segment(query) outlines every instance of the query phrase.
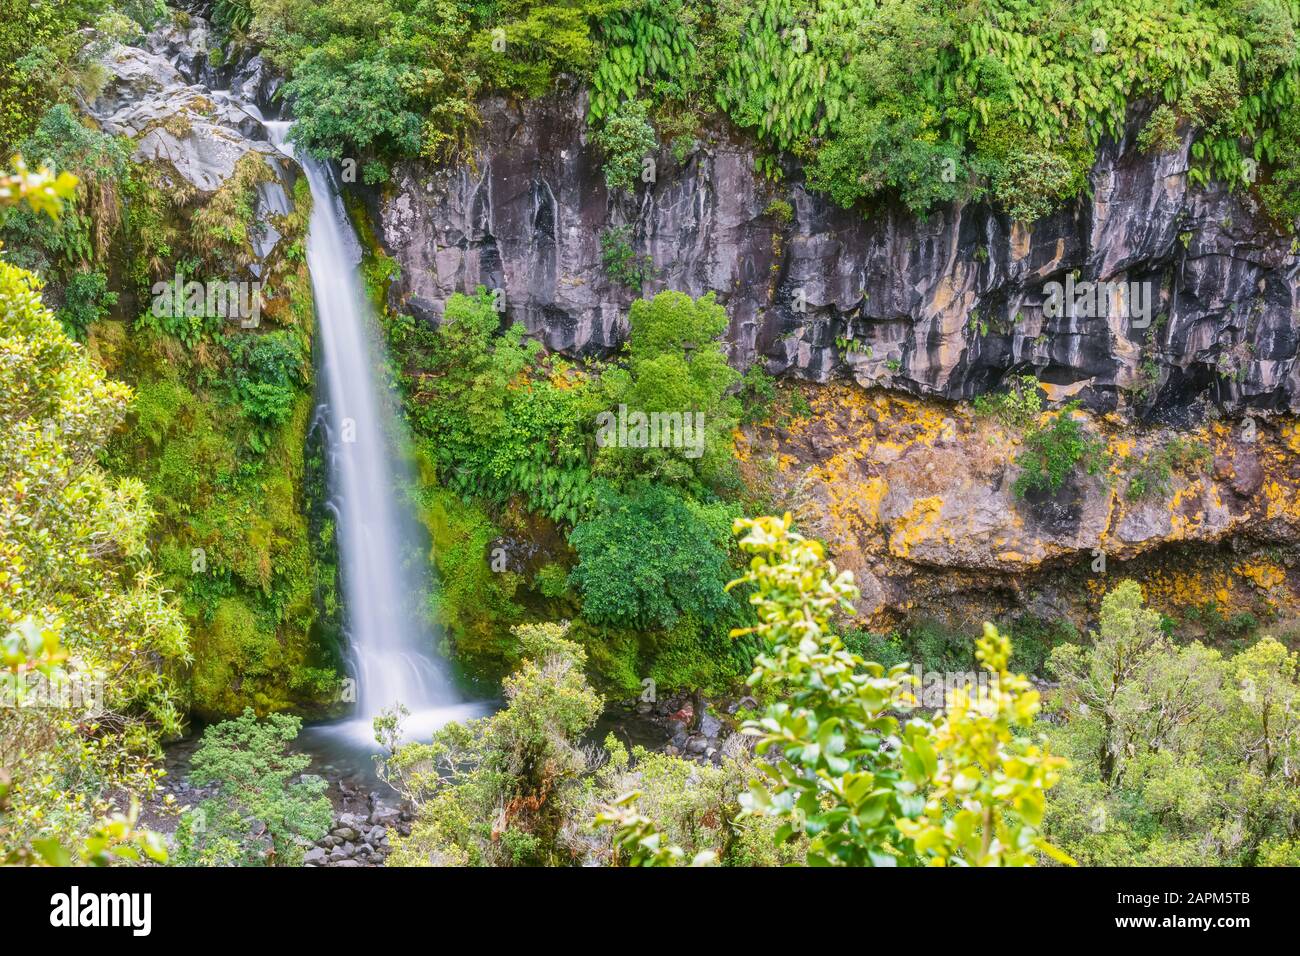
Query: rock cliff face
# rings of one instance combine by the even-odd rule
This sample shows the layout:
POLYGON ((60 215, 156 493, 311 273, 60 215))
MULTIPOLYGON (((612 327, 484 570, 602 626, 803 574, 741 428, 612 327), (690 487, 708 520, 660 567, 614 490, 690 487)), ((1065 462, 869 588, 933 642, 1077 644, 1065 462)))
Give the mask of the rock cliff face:
MULTIPOLYGON (((752 143, 718 124, 686 156, 656 155, 655 177, 630 196, 608 193, 598 153, 588 141, 582 92, 570 89, 524 105, 488 100, 472 160, 448 168, 405 162, 370 203, 377 237, 402 268, 390 291, 394 306, 437 322, 447 295, 481 285, 504 290, 508 312, 554 350, 602 355, 620 346, 632 292, 611 281, 602 263, 601 232, 627 226, 636 253, 654 261, 647 294, 666 288, 717 295, 731 317, 728 341, 733 365, 764 362, 769 370, 822 384, 808 390, 813 414, 783 425, 750 429, 738 445, 747 480, 799 515, 802 527, 830 544, 838 561, 858 575, 862 620, 879 629, 915 611, 986 615, 1026 607, 1047 617, 1076 616, 1121 574, 1139 574, 1152 600, 1169 610, 1208 604, 1265 615, 1296 613, 1299 573, 1293 542, 1300 540, 1300 386, 1294 316, 1300 294, 1300 256, 1257 211, 1247 192, 1189 186, 1187 150, 1146 157, 1132 145, 1137 116, 1123 141, 1104 144, 1091 176, 1091 194, 1031 226, 1014 224, 982 204, 953 205, 920 222, 897 209, 863 215, 839 209, 799 186, 797 171, 777 185, 754 175, 752 143), (1012 375, 1033 373, 1054 398, 1076 397, 1095 414, 1077 413, 1110 455, 1102 475, 1075 475, 1058 493, 1021 499, 1012 492, 1021 434, 944 400, 973 397, 1012 375), (1047 313, 1049 282, 1149 283, 1150 310, 1047 313), (1153 494, 1129 494, 1136 470, 1176 439, 1196 444, 1204 455, 1160 480, 1153 494), (1159 427, 1133 429, 1127 411, 1159 427)), ((89 110, 106 129, 138 136, 137 156, 170 164, 180 184, 203 197, 222 187, 243 155, 261 153, 286 184, 294 168, 268 144, 256 114, 274 115, 278 80, 251 49, 215 70, 206 57, 207 25, 197 17, 152 34, 144 49, 117 47, 105 58, 114 78, 89 110)), ((262 203, 278 212, 285 192, 272 182, 262 203)))
POLYGON ((631 196, 610 195, 586 127, 581 92, 564 91, 524 105, 488 101, 473 161, 447 168, 405 163, 377 201, 378 237, 403 268, 391 292, 395 306, 437 322, 445 297, 480 285, 504 290, 509 317, 522 322, 550 348, 576 354, 604 354, 621 344, 631 292, 611 283, 602 265, 600 234, 611 226, 630 226, 635 252, 653 259, 655 275, 643 292, 669 288, 717 295, 732 319, 727 339, 733 365, 765 362, 768 370, 828 385, 809 390, 814 414, 784 427, 752 429, 740 446, 750 487, 763 485, 858 576, 863 622, 880 629, 912 613, 980 616, 1018 609, 1087 622, 1089 603, 1124 575, 1139 575, 1154 602, 1173 613, 1204 606, 1268 617, 1295 614, 1294 543, 1300 535, 1300 435, 1288 414, 1300 408, 1296 330, 1300 261, 1291 242, 1264 219, 1246 190, 1196 189, 1188 180, 1188 141, 1177 152, 1143 156, 1133 143, 1143 118, 1135 115, 1122 142, 1104 143, 1091 175, 1091 194, 1031 225, 1015 224, 983 204, 951 205, 921 222, 898 209, 863 218, 801 188, 796 174, 776 185, 754 174, 751 143, 718 125, 681 161, 661 150, 654 179, 631 196), (1022 435, 942 400, 974 397, 1021 373, 1034 374, 1054 399, 1078 398, 1086 431, 1107 446, 1108 464, 1100 476, 1076 475, 1058 493, 1021 500, 1012 490, 1022 435), (1048 315, 1049 283, 1150 283, 1149 323, 1133 308, 1048 315), (1130 495, 1134 473, 1176 439, 1201 448, 1199 463, 1174 470, 1154 493, 1130 495))
POLYGON ((1226 409, 1295 410, 1300 404, 1294 315, 1300 302, 1300 257, 1257 211, 1246 190, 1197 189, 1188 184, 1188 142, 1177 153, 1143 156, 1132 143, 1141 120, 1135 117, 1123 141, 1104 144, 1091 176, 1091 195, 1029 226, 1016 224, 982 204, 953 205, 920 222, 899 209, 865 218, 802 189, 796 175, 776 185, 754 174, 751 143, 717 126, 680 163, 665 149, 656 156, 656 178, 629 196, 611 196, 604 186, 599 153, 588 140, 581 93, 572 90, 521 105, 487 101, 473 161, 448 168, 402 164, 379 206, 380 238, 403 268, 394 303, 435 320, 447 295, 481 285, 504 290, 509 313, 555 350, 599 354, 618 346, 631 293, 613 284, 603 271, 599 236, 610 225, 629 225, 637 253, 651 257, 656 272, 645 293, 673 287, 697 295, 713 291, 732 317, 728 340, 734 365, 764 361, 770 370, 824 383, 838 376, 924 395, 966 399, 997 385, 1009 372, 1036 374, 1057 397, 1072 395, 1097 410, 1137 405, 1172 416, 1202 397, 1226 409), (1150 284, 1153 301, 1148 326, 1112 307, 1110 315, 1047 315, 1045 284, 1078 280, 1150 284), (794 216, 784 218, 772 200, 788 201, 794 216))
POLYGON ((1177 616, 1212 603, 1223 612, 1249 612, 1264 620, 1297 612, 1295 542, 1300 539, 1300 430, 1294 420, 1215 422, 1193 428, 1132 430, 1117 419, 1072 412, 1099 444, 1101 466, 1095 475, 1080 469, 1056 493, 1032 493, 1022 499, 1013 489, 1022 434, 963 407, 837 382, 811 391, 811 414, 783 425, 752 429, 739 446, 749 484, 771 495, 778 510, 792 510, 804 531, 827 542, 841 566, 853 571, 863 595, 857 608, 870 627, 884 629, 914 608, 926 614, 980 609, 986 616, 1038 604, 1043 617, 1075 616, 1122 577, 1137 576, 1159 608, 1177 616), (1161 474, 1144 469, 1175 441, 1198 451, 1161 474))

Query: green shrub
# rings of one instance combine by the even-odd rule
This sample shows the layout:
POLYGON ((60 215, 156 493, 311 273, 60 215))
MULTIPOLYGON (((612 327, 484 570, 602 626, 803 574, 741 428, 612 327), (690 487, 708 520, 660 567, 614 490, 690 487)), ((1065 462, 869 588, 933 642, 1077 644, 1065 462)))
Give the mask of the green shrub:
MULTIPOLYGON (((525 652, 521 665, 504 683, 505 707, 490 717, 444 727, 429 742, 393 747, 383 766, 383 777, 415 807, 416 819, 408 837, 395 836, 391 865, 473 865, 520 866, 559 865, 572 862, 576 851, 569 820, 583 799, 587 761, 581 741, 600 713, 604 702, 583 677, 584 651, 567 637, 567 625, 547 623, 515 627, 515 637, 525 652)), ((396 714, 387 721, 376 721, 377 737, 391 745, 398 737, 396 714)))
POLYGON ((1143 152, 1168 152, 1177 148, 1181 142, 1177 132, 1177 116, 1168 104, 1162 104, 1155 109, 1139 134, 1138 145, 1143 152))
POLYGON ((654 277, 653 260, 648 256, 639 256, 631 246, 632 228, 626 225, 608 228, 602 231, 600 239, 602 267, 607 277, 616 284, 638 293, 646 282, 654 277))
POLYGON ((634 191, 641 178, 644 160, 658 148, 654 131, 649 122, 645 105, 640 100, 628 100, 615 107, 606 117, 593 138, 604 155, 604 176, 607 187, 611 190, 634 191))
POLYGON ((594 623, 653 629, 671 628, 686 613, 708 620, 729 612, 732 600, 721 592, 728 572, 727 545, 733 510, 723 505, 701 505, 662 485, 632 485, 623 493, 608 489, 599 495, 592 515, 576 524, 569 538, 580 559, 569 580, 582 594, 584 616, 594 623))
POLYGON ((82 271, 74 274, 64 289, 64 303, 57 314, 60 321, 71 336, 78 339, 84 339, 87 330, 91 324, 107 316, 111 307, 117 303, 117 294, 107 290, 107 277, 100 271, 82 271))
MULTIPOLYGON (((907 700, 906 666, 887 669, 849 653, 830 627, 836 609, 849 610, 858 594, 851 573, 837 573, 819 545, 792 532, 788 516, 736 522, 743 549, 754 556, 742 581, 754 587, 758 624, 752 629, 765 645, 749 679, 774 695, 761 721, 746 721, 745 731, 759 736, 758 754, 776 750, 777 759, 759 762, 761 773, 739 797, 744 815, 778 824, 771 838, 779 846, 805 834, 808 865, 1032 865, 1040 852, 1065 863, 1070 860, 1040 836, 1046 791, 1056 784, 1065 762, 1036 744, 1027 733, 1039 708, 1038 695, 1024 677, 1007 671, 1010 643, 989 623, 977 644, 976 656, 996 686, 991 691, 953 691, 936 723, 915 716, 904 725, 894 714, 907 700)), ((675 865, 686 857, 681 847, 665 844, 659 824, 635 812, 636 791, 617 799, 595 820, 598 826, 615 826, 614 842, 631 866, 675 865)), ((713 853, 694 859, 698 865, 714 861, 713 853)))
POLYGON ((1060 685, 1053 697, 1049 739, 1072 760, 1045 818, 1049 836, 1086 865, 1265 865, 1279 861, 1274 855, 1291 836, 1286 810, 1295 789, 1286 760, 1277 757, 1295 743, 1294 721, 1277 722, 1277 714, 1293 712, 1300 695, 1300 662, 1279 642, 1267 636, 1229 656, 1198 641, 1178 644, 1166 634, 1160 614, 1144 606, 1140 586, 1125 580, 1103 598, 1097 631, 1087 643, 1062 645, 1051 651, 1050 666, 1060 685))
POLYGON ((916 114, 895 117, 882 113, 866 113, 853 115, 816 154, 807 171, 809 185, 828 194, 839 206, 849 208, 862 201, 877 198, 887 191, 899 196, 912 213, 922 216, 936 205, 957 199, 965 189, 966 177, 957 175, 963 161, 961 149, 947 142, 933 142, 916 114))
POLYGON ((1013 487, 1017 495, 1023 497, 1034 492, 1057 492, 1080 465, 1090 474, 1097 474, 1103 467, 1105 451, 1102 441, 1090 437, 1072 413, 1078 404, 1070 403, 1046 426, 1033 429, 1026 435, 1024 443, 1025 449, 1015 461, 1021 472, 1016 478, 1013 487))
POLYGON ((301 728, 300 718, 275 713, 260 721, 249 708, 241 716, 207 728, 191 763, 189 779, 198 786, 218 785, 218 793, 184 815, 177 831, 177 850, 173 863, 184 866, 257 865, 299 866, 303 853, 300 841, 313 842, 326 834, 333 816, 323 778, 303 776, 295 781, 310 764, 310 757, 288 750, 301 728))
POLYGON ((777 396, 775 380, 766 370, 763 363, 759 361, 750 366, 743 375, 740 396, 740 403, 742 411, 742 422, 749 425, 758 424, 769 417, 775 404, 777 396))
POLYGON ((524 495, 530 508, 555 520, 574 524, 590 506, 593 489, 587 447, 587 432, 596 412, 591 388, 582 377, 548 373, 564 364, 543 360, 538 342, 524 342, 524 327, 515 324, 499 334, 501 318, 488 291, 480 287, 474 298, 457 293, 447 300, 443 321, 435 332, 409 319, 396 320, 390 328, 390 342, 404 364, 403 382, 410 421, 418 435, 427 438, 438 469, 438 482, 457 493, 502 503, 518 493, 524 495))
POLYGON ((297 406, 307 381, 307 366, 302 344, 296 332, 277 330, 268 333, 237 335, 226 340, 232 357, 229 386, 242 413, 254 427, 249 436, 249 447, 257 453, 265 452, 273 439, 274 430, 286 424, 297 406))
POLYGON ((535 585, 542 595, 549 598, 556 599, 564 597, 568 590, 568 581, 569 571, 561 564, 551 563, 542 567, 536 574, 535 585))
POLYGON ((1279 127, 1275 144, 1276 160, 1267 181, 1261 182, 1258 188, 1260 196, 1269 212, 1277 219, 1292 227, 1300 220, 1300 111, 1290 111, 1278 119, 1279 127))
POLYGON ((1067 158, 1051 152, 1035 151, 1016 155, 1008 159, 996 177, 994 183, 994 194, 1012 220, 1031 222, 1048 214, 1062 201, 1077 191, 1078 170, 1072 167, 1067 158))
POLYGON ((406 91, 413 76, 412 67, 398 62, 386 51, 381 50, 368 57, 344 62, 337 46, 330 45, 312 50, 296 67, 292 78, 284 87, 284 96, 291 97, 295 105, 295 121, 290 137, 317 157, 339 159, 354 148, 362 150, 373 148, 401 155, 418 155, 422 145, 422 119, 406 91))
POLYGON ((626 364, 605 369, 599 384, 610 415, 622 405, 634 413, 677 413, 703 423, 703 433, 696 429, 688 446, 682 434, 681 447, 624 447, 617 442, 605 442, 597 453, 596 472, 620 482, 646 478, 686 487, 705 486, 719 491, 735 485, 732 432, 739 420, 739 401, 729 392, 740 376, 729 366, 721 338, 728 326, 727 314, 711 293, 697 300, 679 291, 659 292, 652 300, 634 300, 629 315, 630 334, 622 355, 626 364))
POLYGON ((1025 375, 1011 380, 1009 391, 1001 393, 988 393, 975 397, 973 407, 977 414, 996 418, 1009 427, 1019 429, 1024 429, 1036 423, 1042 410, 1042 395, 1037 378, 1031 375, 1025 375))
POLYGON ((1213 459, 1212 449, 1206 444, 1176 436, 1162 446, 1143 456, 1128 456, 1123 460, 1129 477, 1125 495, 1129 500, 1136 501, 1152 496, 1162 496, 1168 491, 1168 484, 1175 471, 1184 471, 1202 468, 1213 459))

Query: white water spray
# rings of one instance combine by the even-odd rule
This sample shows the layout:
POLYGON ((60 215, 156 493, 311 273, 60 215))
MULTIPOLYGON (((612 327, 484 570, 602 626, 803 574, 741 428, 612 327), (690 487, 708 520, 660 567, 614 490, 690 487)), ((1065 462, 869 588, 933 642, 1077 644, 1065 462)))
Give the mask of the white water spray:
MULTIPOLYGON (((372 742, 371 719, 399 702, 412 712, 405 725, 407 736, 424 736, 445 722, 480 713, 482 706, 464 704, 431 650, 433 641, 419 600, 431 582, 431 573, 410 533, 416 522, 401 486, 409 479, 398 451, 400 422, 391 393, 376 378, 383 351, 359 275, 360 248, 328 168, 308 155, 296 157, 310 183, 313 205, 308 231, 307 254, 318 324, 322 382, 326 393, 323 408, 332 507, 337 517, 337 542, 350 652, 356 673, 358 714, 342 728, 360 742, 372 742)), ((285 139, 290 123, 265 122, 271 142, 292 155, 285 139)))

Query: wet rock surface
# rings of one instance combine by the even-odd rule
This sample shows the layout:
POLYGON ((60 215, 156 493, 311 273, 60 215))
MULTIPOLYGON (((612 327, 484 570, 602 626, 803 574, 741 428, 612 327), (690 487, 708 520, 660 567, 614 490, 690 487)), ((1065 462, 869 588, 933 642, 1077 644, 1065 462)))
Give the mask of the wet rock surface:
POLYGON ((370 792, 365 799, 365 810, 336 812, 334 822, 328 834, 317 842, 304 856, 304 865, 336 867, 381 866, 391 851, 391 836, 395 833, 402 836, 409 836, 411 815, 408 810, 398 807, 391 794, 387 798, 376 792, 370 792))
POLYGON ((621 344, 631 292, 612 283, 602 270, 601 231, 626 224, 636 253, 652 258, 655 272, 644 293, 670 288, 717 295, 731 318, 728 340, 733 365, 763 362, 770 371, 822 382, 838 377, 929 395, 966 399, 993 387, 1010 372, 1035 374, 1057 393, 1099 410, 1136 403, 1131 392, 1142 391, 1141 412, 1174 415, 1203 393, 1228 410, 1298 408, 1294 315, 1300 290, 1299 261, 1289 242, 1261 217, 1247 191, 1192 187, 1187 179, 1189 142, 1170 154, 1142 155, 1133 143, 1144 117, 1134 114, 1122 142, 1104 142, 1091 175, 1091 194, 1031 225, 1016 224, 982 203, 939 208, 924 222, 898 209, 877 211, 869 220, 803 189, 796 169, 785 184, 772 185, 754 173, 752 143, 726 126, 716 126, 679 162, 665 149, 656 154, 656 178, 631 196, 611 196, 604 186, 599 153, 588 139, 583 93, 572 89, 523 104, 485 100, 474 162, 439 168, 423 163, 401 163, 378 205, 381 240, 403 269, 391 292, 397 306, 435 322, 448 295, 482 286, 504 290, 509 318, 522 322, 551 348, 574 354, 603 354, 621 344), (1119 314, 1045 316, 1046 285, 1074 274, 1081 281, 1152 283, 1151 324, 1119 314), (772 201, 789 202, 788 223, 772 201))
POLYGON ((649 750, 718 765, 727 757, 737 757, 742 750, 752 753, 756 739, 739 733, 741 721, 739 714, 743 709, 757 707, 752 697, 712 699, 693 694, 677 693, 650 701, 636 700, 611 703, 592 735, 593 743, 600 743, 610 731, 629 747, 639 745, 649 750))
POLYGON ((107 84, 95 99, 83 105, 106 133, 134 137, 136 160, 162 163, 175 172, 178 186, 204 195, 213 193, 231 178, 239 161, 251 151, 262 155, 280 177, 285 177, 291 162, 266 140, 260 116, 255 114, 261 63, 239 75, 245 77, 241 85, 252 84, 251 95, 242 101, 213 91, 218 80, 206 66, 207 23, 195 17, 187 30, 170 25, 149 35, 143 48, 113 43, 98 58, 110 74, 107 84))

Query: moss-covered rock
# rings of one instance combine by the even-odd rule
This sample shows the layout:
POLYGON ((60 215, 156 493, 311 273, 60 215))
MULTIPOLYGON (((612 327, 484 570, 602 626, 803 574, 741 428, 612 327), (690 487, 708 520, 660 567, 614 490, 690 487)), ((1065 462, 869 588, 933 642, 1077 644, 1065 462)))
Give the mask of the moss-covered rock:
POLYGON ((177 596, 190 627, 194 659, 190 683, 192 712, 206 720, 233 716, 245 709, 326 712, 337 697, 337 601, 333 596, 332 532, 317 519, 324 494, 323 467, 306 468, 314 402, 311 354, 314 320, 304 249, 310 195, 294 188, 295 210, 287 216, 270 216, 257 198, 272 171, 251 167, 261 159, 251 153, 219 192, 193 204, 176 206, 164 200, 156 167, 134 165, 113 253, 124 294, 116 317, 91 327, 89 347, 113 374, 135 386, 137 397, 125 430, 112 442, 106 463, 113 470, 145 481, 156 516, 151 544, 166 585, 177 596), (215 316, 160 318, 150 309, 150 285, 173 274, 196 280, 261 281, 270 298, 253 328, 215 316), (252 248, 261 223, 269 220, 279 238, 259 259, 252 248))

